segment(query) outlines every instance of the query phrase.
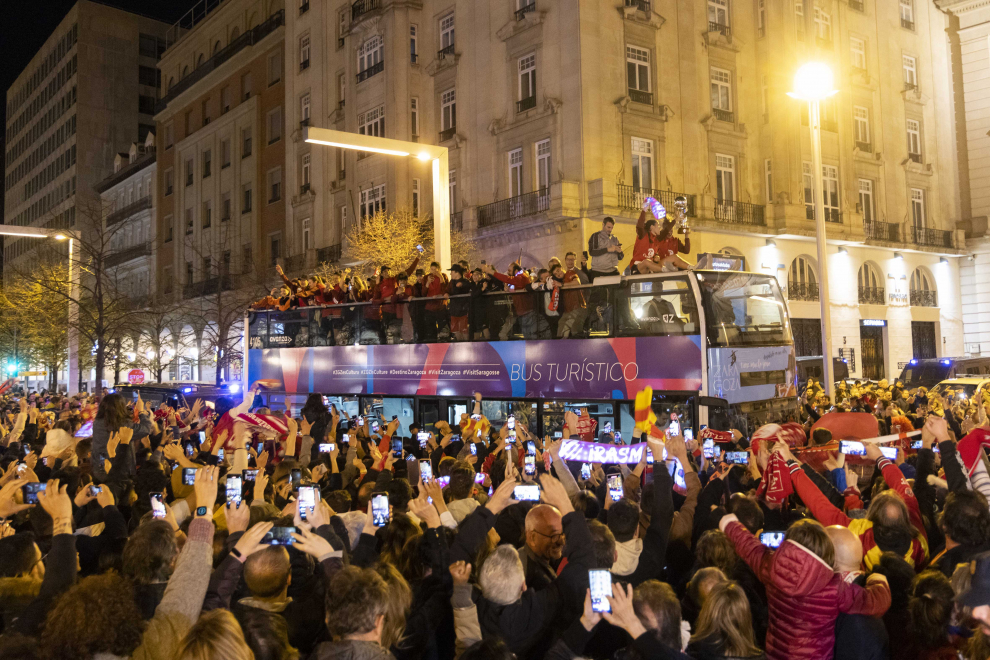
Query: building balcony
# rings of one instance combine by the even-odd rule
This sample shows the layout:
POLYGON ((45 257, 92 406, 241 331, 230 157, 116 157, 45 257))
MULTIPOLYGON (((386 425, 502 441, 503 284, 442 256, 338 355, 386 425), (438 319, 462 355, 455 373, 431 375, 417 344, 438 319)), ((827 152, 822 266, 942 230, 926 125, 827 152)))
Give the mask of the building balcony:
POLYGON ((876 221, 874 222, 864 222, 864 232, 867 239, 876 240, 887 242, 899 242, 899 226, 894 223, 876 221))
POLYGON ((911 306, 928 307, 938 307, 937 291, 931 290, 910 290, 909 294, 911 306))
POLYGON ((713 216, 715 220, 722 222, 758 226, 766 226, 765 206, 735 201, 720 200, 716 199, 713 209, 713 216))
POLYGON ((517 113, 519 113, 532 109, 536 107, 536 99, 535 95, 521 100, 516 102, 517 113))
POLYGON ((886 304, 885 289, 884 287, 870 287, 858 286, 858 300, 860 304, 867 304, 882 305, 886 304))
POLYGON ((731 30, 729 26, 720 23, 709 21, 708 26, 708 33, 718 33, 725 37, 726 39, 731 41, 731 30))
POLYGON ((855 146, 860 152, 867 153, 872 153, 872 143, 868 142, 855 141, 855 146))
POLYGON ((652 106, 653 102, 653 94, 650 92, 631 88, 627 90, 631 101, 638 103, 652 106))
POLYGON ((300 195, 303 195, 307 193, 311 190, 311 184, 309 183, 303 183, 300 187, 300 195))
POLYGON ((452 213, 450 217, 450 226, 452 231, 456 231, 458 232, 463 231, 463 212, 458 212, 456 213, 452 213))
POLYGON ((317 263, 334 263, 339 262, 342 256, 342 244, 337 244, 322 248, 317 250, 317 263))
POLYGON ((864 12, 865 10, 865 3, 861 0, 848 0, 849 7, 855 11, 864 12))
POLYGON ((134 246, 114 253, 108 256, 105 261, 105 268, 112 268, 120 265, 140 257, 151 255, 151 242, 134 246))
MULTIPOLYGON (((826 222, 841 224, 842 220, 840 211, 836 208, 830 208, 826 207, 824 210, 824 217, 826 222)), ((807 204, 805 205, 806 211, 806 219, 810 221, 815 221, 815 209, 813 205, 807 204)))
POLYGON ((908 153, 908 159, 912 162, 921 164, 923 161, 922 154, 918 153, 908 153))
POLYGON ((380 73, 384 70, 384 61, 379 61, 379 62, 360 72, 356 76, 358 84, 380 73))
MULTIPOLYGON (((244 49, 261 41, 284 24, 284 10, 278 10, 262 23, 240 35, 205 61, 189 74, 172 85, 167 92, 156 104, 156 113, 165 109, 170 102, 244 49)), ((380 2, 380 0, 364 0, 369 1, 380 2)))
POLYGON ((228 274, 221 277, 214 277, 200 282, 190 283, 183 287, 183 298, 186 299, 209 295, 213 295, 221 291, 228 291, 233 289, 233 284, 232 279, 228 274))
POLYGON ((310 3, 307 1, 300 5, 299 14, 301 15, 308 11, 310 7, 310 3))
POLYGON ((522 21, 528 13, 534 12, 536 8, 535 5, 535 0, 529 3, 522 6, 514 13, 516 21, 522 21))
POLYGON ((651 10, 651 5, 650 0, 625 0, 624 5, 626 7, 633 7, 642 12, 649 14, 651 10))
POLYGON ((381 8, 381 0, 357 0, 351 5, 352 17, 352 21, 359 21, 364 15, 381 8))
POLYGON ((550 191, 547 187, 540 190, 510 198, 497 201, 478 208, 478 224, 479 228, 489 227, 526 217, 534 216, 548 211, 550 203, 550 191))
POLYGON ((444 142, 448 141, 452 139, 456 133, 456 127, 457 126, 442 130, 439 134, 439 142, 444 142))
POLYGON ((660 202, 666 210, 669 218, 675 217, 675 201, 678 196, 684 196, 687 201, 687 217, 696 217, 696 205, 695 196, 677 192, 639 188, 628 185, 619 184, 617 187, 619 208, 631 210, 638 210, 642 208, 643 203, 647 197, 652 197, 660 202))
POLYGON ((310 64, 310 59, 306 59, 300 62, 300 71, 303 71, 309 68, 310 64))
POLYGON ((451 44, 437 51, 437 61, 443 61, 446 57, 455 55, 455 44, 451 44))
POLYGON ((789 300, 800 301, 818 301, 820 296, 819 291, 819 287, 817 283, 794 282, 789 281, 787 285, 787 296, 789 300))
POLYGON ((311 126, 311 118, 307 117, 302 119, 301 119, 299 123, 300 129, 305 128, 303 127, 311 126))
POLYGON ((912 242, 919 246, 923 246, 941 248, 953 248, 952 231, 912 226, 912 242))
POLYGON ((106 218, 106 226, 109 227, 122 221, 132 216, 141 211, 151 208, 151 196, 149 195, 137 200, 120 209, 109 214, 106 218))
POLYGON ((717 108, 712 108, 712 114, 716 120, 732 123, 734 122, 734 112, 729 110, 725 110, 717 108))
POLYGON ((903 82, 903 91, 908 92, 917 90, 918 87, 916 83, 910 82, 903 82))
POLYGON ((915 29, 915 25, 914 21, 906 19, 902 17, 900 20, 901 26, 903 28, 908 29, 913 31, 915 29))

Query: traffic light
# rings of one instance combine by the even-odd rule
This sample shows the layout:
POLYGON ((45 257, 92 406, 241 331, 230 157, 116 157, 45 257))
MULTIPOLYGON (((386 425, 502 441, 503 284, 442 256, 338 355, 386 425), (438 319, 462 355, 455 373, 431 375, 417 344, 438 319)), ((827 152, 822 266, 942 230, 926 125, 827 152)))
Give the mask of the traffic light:
POLYGON ((18 365, 14 362, 10 362, 12 363, 8 363, 7 368, 8 375, 11 377, 16 377, 18 373, 18 365))

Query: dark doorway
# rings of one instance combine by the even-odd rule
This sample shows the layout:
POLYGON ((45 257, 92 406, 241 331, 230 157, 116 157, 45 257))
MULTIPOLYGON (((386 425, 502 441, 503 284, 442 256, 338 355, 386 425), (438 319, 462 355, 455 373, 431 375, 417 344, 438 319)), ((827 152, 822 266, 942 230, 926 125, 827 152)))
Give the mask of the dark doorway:
POLYGON ((883 334, 883 326, 872 326, 860 325, 862 377, 877 381, 885 378, 883 334))
POLYGON ((935 322, 926 322, 912 321, 913 357, 916 359, 932 359, 937 357, 936 352, 935 322))

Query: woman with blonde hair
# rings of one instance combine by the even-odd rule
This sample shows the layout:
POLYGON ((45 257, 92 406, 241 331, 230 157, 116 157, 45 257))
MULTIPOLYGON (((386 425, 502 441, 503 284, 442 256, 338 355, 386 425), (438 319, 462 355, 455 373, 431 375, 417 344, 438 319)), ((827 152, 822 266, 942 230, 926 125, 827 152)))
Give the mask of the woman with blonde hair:
POLYGON ((255 660, 255 656, 245 640, 242 628, 232 613, 224 609, 216 609, 202 614, 180 643, 175 660, 255 660))
POLYGON ((705 601, 697 620, 695 631, 686 650, 687 654, 696 660, 737 659, 760 659, 765 657, 762 651, 756 646, 748 598, 742 588, 736 582, 728 581, 717 584, 711 591, 705 601))
POLYGON ((403 642, 405 638, 406 618, 412 603, 412 591, 408 583, 396 567, 388 562, 379 562, 376 567, 376 571, 386 584, 388 592, 388 597, 385 611, 380 644, 385 649, 391 649, 403 646, 403 642))

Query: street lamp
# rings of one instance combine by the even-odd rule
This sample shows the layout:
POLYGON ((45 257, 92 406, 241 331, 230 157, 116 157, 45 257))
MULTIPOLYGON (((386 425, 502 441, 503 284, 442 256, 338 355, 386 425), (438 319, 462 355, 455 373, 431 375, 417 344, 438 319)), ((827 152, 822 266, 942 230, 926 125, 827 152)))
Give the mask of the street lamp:
POLYGON ((423 162, 432 160, 433 188, 433 216, 435 239, 435 258, 444 272, 451 267, 448 149, 443 147, 313 127, 305 127, 303 136, 306 142, 339 148, 370 152, 400 157, 414 157, 423 162))
POLYGON ((832 71, 826 63, 810 62, 799 68, 794 78, 794 91, 787 94, 791 97, 808 102, 813 162, 812 191, 816 225, 817 256, 819 264, 819 284, 821 320, 823 372, 822 384, 826 394, 831 397, 834 389, 832 361, 830 322, 826 232, 824 215, 823 182, 821 141, 820 102, 838 91, 834 89, 832 71))
POLYGON ((8 228, 0 224, 0 235, 28 238, 51 239, 59 241, 68 240, 68 282, 69 286, 68 325, 68 377, 67 390, 69 394, 75 394, 78 390, 78 332, 76 323, 78 315, 77 295, 78 281, 78 269, 73 266, 73 254, 78 237, 76 233, 67 230, 55 231, 28 226, 8 228))

